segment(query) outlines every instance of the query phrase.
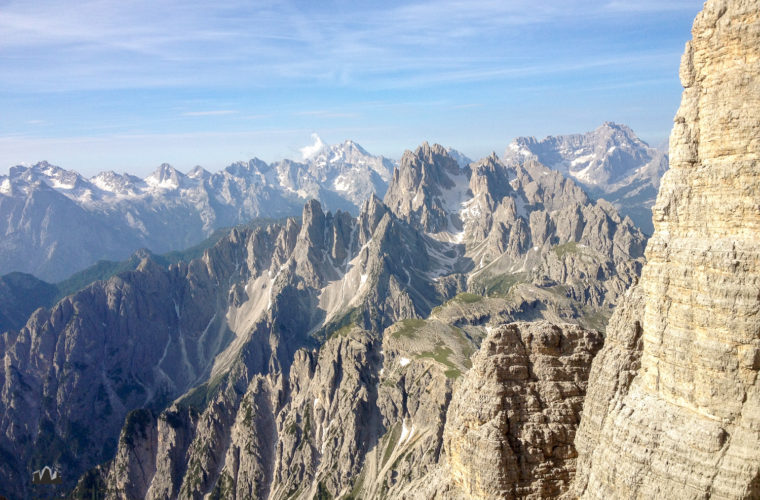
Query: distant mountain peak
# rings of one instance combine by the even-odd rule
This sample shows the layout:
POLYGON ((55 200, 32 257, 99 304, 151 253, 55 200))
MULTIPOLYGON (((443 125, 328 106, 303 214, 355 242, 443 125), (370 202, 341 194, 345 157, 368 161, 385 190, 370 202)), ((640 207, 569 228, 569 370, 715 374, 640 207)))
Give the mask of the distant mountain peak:
POLYGON ((205 169, 199 165, 196 166, 186 175, 190 178, 194 179, 205 178, 205 177, 210 175, 210 172, 209 172, 205 169))
POLYGON ((151 186, 164 189, 176 189, 180 187, 182 179, 186 177, 185 174, 181 173, 168 163, 163 163, 149 176, 144 180, 151 186))
POLYGON ((531 158, 574 179, 596 197, 605 197, 623 213, 632 217, 636 223, 646 231, 651 233, 651 205, 653 205, 660 179, 667 167, 667 154, 650 146, 639 138, 631 128, 626 125, 608 121, 592 131, 579 134, 549 136, 541 140, 531 137, 518 137, 511 142, 504 153, 504 161, 521 163, 531 158))

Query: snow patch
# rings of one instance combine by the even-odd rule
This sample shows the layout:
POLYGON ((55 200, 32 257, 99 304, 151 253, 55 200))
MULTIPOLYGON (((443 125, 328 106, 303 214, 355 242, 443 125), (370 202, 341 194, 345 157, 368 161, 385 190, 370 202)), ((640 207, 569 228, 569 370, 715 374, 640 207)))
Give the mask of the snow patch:
POLYGON ((399 441, 399 445, 403 445, 411 439, 415 431, 415 426, 413 423, 410 429, 406 425, 406 418, 402 422, 402 430, 401 435, 399 441))
POLYGON ((459 216, 466 224, 469 219, 478 218, 480 217, 482 213, 480 205, 478 201, 481 195, 472 198, 461 203, 461 207, 459 211, 459 216))
POLYGON ((403 357, 399 360, 399 362, 400 366, 404 367, 410 364, 411 360, 409 358, 403 357))
POLYGON ((516 153, 524 158, 527 158, 533 155, 531 153, 527 148, 520 147, 517 143, 513 142, 514 143, 509 144, 508 149, 516 153))
POLYGON ((155 189, 172 190, 179 188, 179 183, 171 178, 167 178, 161 181, 159 181, 157 177, 152 175, 145 178, 145 182, 151 187, 155 189))
POLYGON ((10 180, 9 178, 5 178, 0 185, 0 193, 5 194, 11 194, 12 189, 10 180))
POLYGON ((583 155, 576 158, 570 162, 570 165, 574 167, 575 166, 580 164, 585 163, 595 158, 595 154, 586 154, 588 155, 583 155))
POLYGON ((350 181, 346 175, 339 175, 335 180, 333 184, 334 189, 345 192, 351 191, 352 187, 350 181))
POLYGON ((70 190, 74 188, 74 184, 69 184, 61 182, 57 179, 50 179, 50 186, 56 189, 70 190))
POLYGON ((459 211, 463 203, 468 202, 467 193, 469 190, 469 180, 465 174, 461 173, 450 177, 454 184, 453 188, 447 189, 442 189, 442 202, 446 211, 455 213, 459 211))
POLYGON ((580 171, 571 173, 574 178, 578 179, 584 183, 594 185, 599 183, 597 176, 593 175, 592 166, 594 165, 590 164, 584 168, 580 171))

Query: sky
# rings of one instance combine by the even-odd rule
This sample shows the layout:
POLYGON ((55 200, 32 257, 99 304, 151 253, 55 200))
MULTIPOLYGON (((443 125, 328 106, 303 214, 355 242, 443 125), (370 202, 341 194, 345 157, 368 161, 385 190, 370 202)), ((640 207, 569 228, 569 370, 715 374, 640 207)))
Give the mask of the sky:
POLYGON ((680 57, 702 2, 694 0, 547 0, 323 1, 193 0, 103 1, 0 0, 0 174, 17 164, 31 164, 42 160, 89 175, 105 170, 146 175, 165 161, 186 172, 198 164, 214 172, 233 162, 257 157, 267 161, 299 157, 316 132, 327 144, 352 139, 372 153, 396 159, 425 140, 452 147, 475 159, 493 152, 502 153, 513 137, 557 135, 589 131, 609 120, 626 124, 654 147, 666 143, 682 90, 677 77, 680 57))

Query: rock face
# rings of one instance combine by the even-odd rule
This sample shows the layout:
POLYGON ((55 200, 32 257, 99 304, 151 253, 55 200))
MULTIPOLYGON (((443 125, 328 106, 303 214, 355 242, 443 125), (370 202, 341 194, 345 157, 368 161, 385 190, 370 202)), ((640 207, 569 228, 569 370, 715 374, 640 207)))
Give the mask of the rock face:
POLYGON ((446 274, 435 269, 455 256, 459 259, 461 272, 466 273, 467 290, 482 295, 510 292, 531 300, 549 290, 583 304, 610 310, 609 306, 632 282, 627 279, 638 275, 643 259, 644 237, 629 218, 621 218, 610 204, 602 200, 594 204, 575 182, 533 160, 520 164, 503 164, 495 154, 461 168, 442 146, 424 144, 413 152, 407 151, 393 177, 385 199, 386 204, 399 218, 449 246, 451 250, 438 258, 429 277, 441 283, 446 274), (518 282, 532 285, 513 287, 518 282))
POLYGON ((697 17, 681 63, 680 78, 685 89, 670 141, 670 171, 664 176, 654 212, 654 234, 647 248, 647 262, 640 282, 619 307, 608 328, 607 343, 595 361, 576 445, 580 455, 573 493, 584 498, 760 498, 760 295, 760 130, 757 119, 760 109, 760 4, 755 0, 709 0, 697 17))
POLYGON ((454 396, 448 411, 444 440, 453 486, 469 498, 554 498, 563 493, 573 477, 576 455, 573 441, 579 421, 592 359, 603 343, 601 334, 568 324, 559 326, 544 322, 510 324, 495 329, 484 341, 472 361, 473 367, 464 377, 454 396))

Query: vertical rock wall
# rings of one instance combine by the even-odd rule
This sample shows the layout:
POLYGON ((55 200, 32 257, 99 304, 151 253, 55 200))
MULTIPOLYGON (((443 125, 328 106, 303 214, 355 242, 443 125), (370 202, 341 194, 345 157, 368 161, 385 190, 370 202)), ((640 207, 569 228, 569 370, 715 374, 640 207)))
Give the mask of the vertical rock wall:
POLYGON ((760 498, 760 384, 757 377, 760 366, 760 2, 756 0, 709 0, 697 17, 681 63, 680 78, 685 89, 670 140, 671 169, 663 179, 654 212, 655 232, 647 248, 648 261, 637 289, 632 290, 611 321, 606 344, 594 363, 583 417, 576 441, 579 457, 573 494, 586 498, 760 498))

